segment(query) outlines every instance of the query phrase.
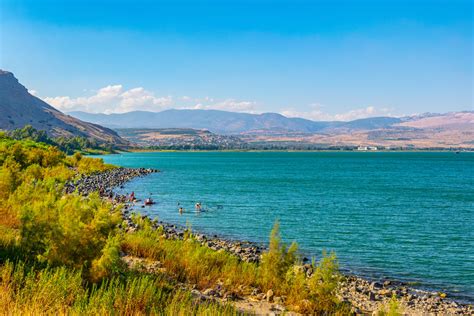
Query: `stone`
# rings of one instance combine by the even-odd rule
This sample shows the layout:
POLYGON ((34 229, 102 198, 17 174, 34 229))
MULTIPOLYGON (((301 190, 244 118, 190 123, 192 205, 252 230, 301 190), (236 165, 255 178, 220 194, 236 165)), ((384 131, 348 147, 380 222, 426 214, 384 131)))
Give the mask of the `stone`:
POLYGON ((203 292, 204 295, 211 296, 215 295, 215 290, 211 288, 209 288, 204 291, 203 292))
POLYGON ((382 289, 378 291, 378 294, 384 296, 391 296, 391 291, 386 289, 382 289))
POLYGON ((237 298, 235 294, 232 292, 227 292, 223 295, 223 299, 228 300, 235 300, 237 298))
POLYGON ((271 289, 267 291, 266 295, 266 299, 268 302, 272 302, 274 297, 274 294, 273 289, 272 291, 271 289))
POLYGON ((370 301, 375 301, 376 299, 375 293, 371 292, 369 292, 369 296, 368 294, 369 298, 370 301))
POLYGON ((369 287, 370 290, 372 291, 381 289, 383 287, 382 284, 381 284, 378 282, 372 282, 369 287))

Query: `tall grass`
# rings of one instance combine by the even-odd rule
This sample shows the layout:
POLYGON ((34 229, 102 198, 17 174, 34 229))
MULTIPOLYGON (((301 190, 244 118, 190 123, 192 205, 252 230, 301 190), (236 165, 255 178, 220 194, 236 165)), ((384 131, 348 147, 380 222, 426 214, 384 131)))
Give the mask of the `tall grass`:
POLYGON ((331 314, 344 312, 345 308, 336 298, 335 292, 339 278, 337 259, 334 254, 323 256, 318 265, 310 266, 316 272, 309 278, 303 273, 295 242, 288 247, 281 239, 278 222, 272 230, 268 251, 263 256, 260 264, 244 262, 223 250, 214 251, 194 240, 190 227, 181 241, 164 238, 162 229, 153 229, 151 220, 137 216, 132 217, 139 227, 136 232, 124 233, 121 229, 121 210, 104 201, 96 194, 83 197, 75 194, 63 195, 63 183, 77 175, 106 170, 112 167, 99 160, 76 155, 68 157, 56 148, 30 141, 16 141, 0 134, 0 311, 9 314, 127 315, 148 314, 182 315, 197 314, 236 314, 236 310, 229 306, 197 299, 188 291, 179 289, 178 282, 194 285, 200 290, 219 287, 222 291, 248 296, 255 288, 264 293, 270 290, 285 301, 286 305, 299 312, 311 314, 331 314), (160 262, 162 269, 155 274, 128 270, 120 255, 121 251, 140 257, 149 258, 160 262))
POLYGON ((236 257, 229 254, 223 251, 215 251, 207 247, 201 246, 198 242, 193 239, 181 240, 173 240, 167 239, 162 236, 160 231, 155 231, 150 228, 144 228, 136 232, 125 234, 122 245, 122 250, 136 256, 150 258, 159 261, 168 274, 179 281, 194 284, 203 289, 214 286, 218 283, 223 283, 229 290, 239 294, 242 286, 247 286, 256 285, 257 275, 257 266, 253 264, 242 262, 236 257))
POLYGON ((404 314, 404 311, 399 301, 396 296, 397 295, 392 295, 391 299, 385 304, 383 304, 377 314, 380 316, 400 316, 404 314))
POLYGON ((130 274, 121 278, 115 277, 108 279, 100 284, 90 285, 84 283, 81 277, 81 271, 73 270, 63 267, 39 269, 28 267, 21 263, 14 264, 8 261, 0 269, 0 310, 13 315, 37 315, 42 314, 67 315, 140 315, 147 314, 180 315, 205 314, 209 315, 230 314, 237 314, 236 310, 230 306, 197 300, 188 292, 176 290, 174 286, 158 276, 130 274))
POLYGON ((122 243, 122 250, 135 256, 148 258, 159 261, 165 274, 181 282, 193 284, 202 290, 219 285, 224 287, 224 291, 228 291, 239 295, 248 295, 249 287, 257 288, 264 292, 271 290, 277 295, 285 297, 287 305, 298 312, 314 314, 335 313, 344 313, 348 312, 347 306, 340 303, 336 296, 337 285, 340 279, 337 260, 334 252, 328 255, 324 253, 319 263, 310 267, 315 271, 309 279, 303 272, 299 258, 296 252, 297 248, 296 244, 287 247, 282 241, 279 231, 279 226, 276 222, 271 234, 269 250, 263 254, 261 264, 243 262, 236 257, 224 251, 215 251, 190 238, 184 240, 166 239, 161 230, 152 229, 149 220, 135 217, 141 229, 132 233, 125 234, 122 243))

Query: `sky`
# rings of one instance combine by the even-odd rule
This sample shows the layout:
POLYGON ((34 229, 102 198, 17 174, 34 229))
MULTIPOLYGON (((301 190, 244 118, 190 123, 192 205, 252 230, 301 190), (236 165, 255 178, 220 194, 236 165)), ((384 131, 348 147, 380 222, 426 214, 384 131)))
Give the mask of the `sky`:
POLYGON ((32 93, 65 112, 77 110, 100 113, 121 113, 136 110, 160 111, 168 108, 213 109, 255 113, 272 112, 318 120, 347 120, 375 116, 400 116, 420 113, 474 110, 473 89, 473 0, 426 0, 266 1, 209 1, 41 0, 1 0, 0 5, 0 68, 12 72, 32 93))

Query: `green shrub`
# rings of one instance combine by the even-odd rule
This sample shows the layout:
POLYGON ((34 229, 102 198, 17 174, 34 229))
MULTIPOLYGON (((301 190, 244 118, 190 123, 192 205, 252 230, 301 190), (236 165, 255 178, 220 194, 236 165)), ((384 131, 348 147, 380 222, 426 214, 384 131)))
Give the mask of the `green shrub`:
POLYGON ((99 258, 93 260, 91 269, 90 274, 90 279, 95 282, 102 280, 105 278, 110 278, 118 275, 125 270, 124 262, 121 259, 120 254, 121 236, 117 234, 115 236, 111 234, 108 238, 106 243, 101 252, 103 252, 99 258))
POLYGON ((399 316, 403 315, 403 309, 400 304, 400 303, 397 298, 396 295, 392 295, 391 299, 389 300, 388 304, 384 304, 378 312, 378 316, 399 316))
POLYGON ((308 283, 309 293, 313 303, 310 308, 313 312, 334 311, 337 309, 339 302, 336 295, 337 287, 341 277, 339 270, 339 265, 335 253, 333 252, 328 255, 323 251, 323 256, 319 263, 315 268, 315 270, 308 283))
POLYGON ((276 292, 281 291, 287 272, 297 261, 297 257, 296 254, 298 247, 296 243, 292 243, 289 249, 282 241, 279 230, 279 223, 276 222, 271 232, 270 237, 269 247, 268 251, 263 254, 259 270, 261 286, 265 289, 271 289, 276 292))

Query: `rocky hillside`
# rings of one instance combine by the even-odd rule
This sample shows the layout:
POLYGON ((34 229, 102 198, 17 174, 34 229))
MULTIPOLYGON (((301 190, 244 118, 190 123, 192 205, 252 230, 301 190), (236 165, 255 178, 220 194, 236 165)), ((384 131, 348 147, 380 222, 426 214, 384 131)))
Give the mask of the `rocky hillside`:
POLYGON ((78 136, 86 137, 95 139, 103 143, 109 143, 120 146, 124 146, 128 143, 123 139, 113 130, 91 123, 85 122, 65 114, 59 111, 35 96, 31 95, 25 87, 19 83, 19 82, 11 72, 0 70, 0 129, 11 130, 24 127, 26 125, 31 125, 38 130, 44 130, 52 137, 57 137, 61 136, 65 137, 78 136))
POLYGON ((275 113, 252 114, 248 113, 242 113, 214 110, 183 110, 171 109, 158 112, 135 111, 126 113, 114 114, 96 114, 81 112, 70 112, 69 114, 77 118, 106 126, 110 128, 179 128, 206 129, 214 133, 227 134, 238 134, 253 131, 275 132, 282 131, 296 131, 308 133, 312 133, 330 126, 333 122, 316 122, 299 118, 288 118, 282 115, 275 113))
POLYGON ((317 144, 321 147, 342 146, 375 146, 395 148, 474 148, 474 112, 470 111, 439 114, 431 113, 401 117, 376 117, 360 119, 346 122, 338 121, 315 121, 299 118, 288 118, 279 114, 271 113, 258 114, 240 113, 212 110, 166 110, 161 112, 142 112, 138 111, 119 114, 96 114, 81 112, 70 112, 74 117, 116 129, 120 128, 149 129, 180 128, 205 129, 218 134, 237 135, 246 142, 253 143, 272 143, 280 145, 291 144, 317 144))

